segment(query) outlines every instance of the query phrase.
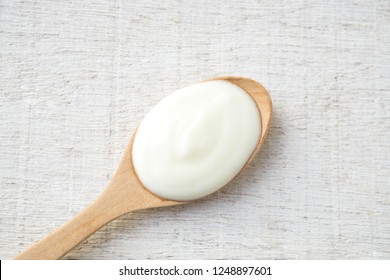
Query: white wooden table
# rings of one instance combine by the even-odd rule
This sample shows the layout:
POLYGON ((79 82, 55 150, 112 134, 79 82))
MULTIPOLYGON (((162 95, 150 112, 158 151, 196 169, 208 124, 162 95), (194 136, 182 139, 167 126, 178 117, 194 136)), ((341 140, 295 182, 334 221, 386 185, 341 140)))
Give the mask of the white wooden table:
POLYGON ((0 258, 10 258, 85 208, 104 188, 115 170, 122 152, 134 129, 153 105, 175 89, 218 75, 242 75, 258 80, 269 90, 274 102, 274 116, 269 135, 259 156, 242 175, 216 194, 191 204, 171 208, 142 211, 124 216, 105 227, 65 257, 71 259, 225 259, 390 259, 390 2, 386 0, 273 1, 269 0, 213 1, 97 1, 2 0, 0 7, 0 258))

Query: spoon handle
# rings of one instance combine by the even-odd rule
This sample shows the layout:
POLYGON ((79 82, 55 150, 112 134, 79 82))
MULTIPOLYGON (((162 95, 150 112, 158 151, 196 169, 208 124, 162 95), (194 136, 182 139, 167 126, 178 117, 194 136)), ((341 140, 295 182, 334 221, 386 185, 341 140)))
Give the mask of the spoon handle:
POLYGON ((59 259, 100 228, 114 219, 126 213, 141 209, 154 208, 181 204, 183 202, 172 201, 160 198, 147 191, 140 183, 133 170, 131 158, 131 150, 132 138, 123 156, 117 171, 109 185, 101 195, 89 206, 83 211, 67 223, 63 225, 47 236, 33 245, 29 248, 18 255, 15 259, 59 259))
POLYGON ((114 219, 132 210, 123 206, 117 195, 109 187, 88 207, 68 222, 57 229, 44 238, 33 245, 18 255, 15 259, 43 259, 47 260, 52 259, 59 259, 92 234, 97 230, 114 219))

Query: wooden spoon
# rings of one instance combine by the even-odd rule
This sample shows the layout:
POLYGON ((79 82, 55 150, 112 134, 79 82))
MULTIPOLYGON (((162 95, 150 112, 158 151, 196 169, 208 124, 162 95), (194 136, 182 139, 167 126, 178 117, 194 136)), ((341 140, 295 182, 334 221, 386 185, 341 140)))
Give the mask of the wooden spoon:
MULTIPOLYGON (((139 180, 134 170, 132 159, 132 144, 134 139, 135 133, 134 133, 125 151, 117 171, 108 186, 100 196, 88 207, 78 215, 23 252, 18 255, 15 259, 58 259, 62 257, 97 230, 114 219, 122 215, 132 211, 143 209, 177 205, 186 202, 174 201, 161 198, 153 194, 146 189, 139 180)), ((217 77, 210 80, 225 80, 234 84, 242 88, 253 98, 257 105, 260 112, 262 129, 261 136, 257 145, 253 153, 244 167, 248 165, 258 153, 268 131, 272 110, 272 105, 270 97, 264 87, 255 81, 241 77, 217 77)))

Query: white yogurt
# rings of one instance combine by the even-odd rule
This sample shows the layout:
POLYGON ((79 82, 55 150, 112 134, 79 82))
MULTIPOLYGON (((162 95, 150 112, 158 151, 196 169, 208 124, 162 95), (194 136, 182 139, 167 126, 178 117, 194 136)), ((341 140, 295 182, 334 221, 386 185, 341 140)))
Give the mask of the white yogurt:
POLYGON ((167 199, 182 201, 197 199, 212 193, 221 188, 236 176, 244 166, 253 152, 259 140, 261 133, 260 115, 255 102, 243 89, 227 81, 217 80, 204 82, 189 86, 176 91, 157 104, 144 119, 138 129, 133 143, 132 158, 136 174, 142 183, 150 192, 167 199))

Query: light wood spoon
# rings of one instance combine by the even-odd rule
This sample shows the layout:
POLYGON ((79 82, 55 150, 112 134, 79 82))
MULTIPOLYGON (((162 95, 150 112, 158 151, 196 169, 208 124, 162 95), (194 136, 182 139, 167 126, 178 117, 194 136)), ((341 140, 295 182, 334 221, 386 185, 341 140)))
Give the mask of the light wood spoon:
MULTIPOLYGON (((147 190, 138 179, 133 167, 132 158, 132 144, 136 133, 134 133, 124 152, 121 162, 116 172, 108 186, 100 196, 88 207, 78 215, 23 252, 18 255, 15 259, 58 259, 62 257, 97 230, 114 219, 122 215, 132 211, 143 209, 177 205, 186 202, 168 200, 158 197, 147 190)), ((227 77, 217 77, 210 80, 225 80, 234 84, 242 88, 253 98, 257 105, 260 113, 262 129, 260 139, 253 153, 244 167, 253 161, 263 142, 268 131, 272 112, 272 103, 269 95, 263 86, 257 82, 246 78, 225 76, 227 77)))

